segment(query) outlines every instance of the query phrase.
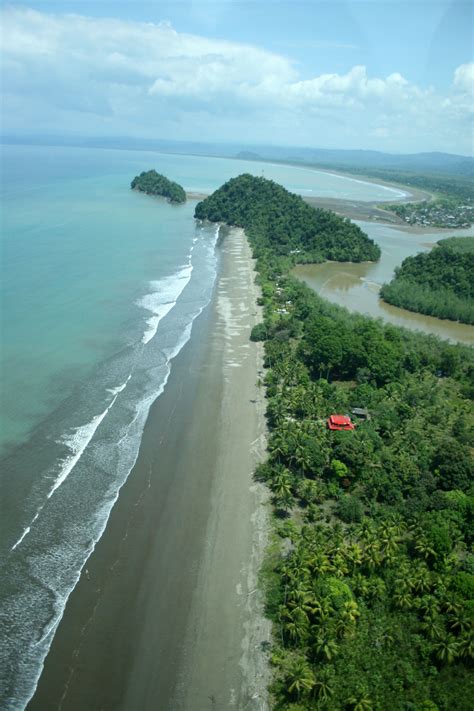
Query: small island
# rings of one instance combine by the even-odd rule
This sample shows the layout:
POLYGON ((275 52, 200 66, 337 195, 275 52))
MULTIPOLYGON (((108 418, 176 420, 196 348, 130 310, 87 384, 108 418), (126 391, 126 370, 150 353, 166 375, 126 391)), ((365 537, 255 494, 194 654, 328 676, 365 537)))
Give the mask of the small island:
POLYGON ((396 306, 412 311, 468 324, 474 324, 474 237, 453 237, 441 240, 431 252, 419 254, 406 258, 395 272, 395 276, 390 283, 383 285, 380 294, 383 300, 396 306))
POLYGON ((164 176, 158 173, 155 169, 143 172, 134 178, 131 183, 131 188, 145 193, 149 195, 157 195, 167 198, 172 203, 180 204, 186 202, 186 194, 182 186, 175 182, 171 181, 164 176))

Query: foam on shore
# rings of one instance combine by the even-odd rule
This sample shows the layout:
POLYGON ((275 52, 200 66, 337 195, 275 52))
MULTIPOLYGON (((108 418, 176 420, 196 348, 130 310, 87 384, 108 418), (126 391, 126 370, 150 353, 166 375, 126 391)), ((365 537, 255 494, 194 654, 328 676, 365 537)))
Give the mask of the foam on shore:
POLYGON ((35 692, 45 660, 65 610, 68 599, 77 584, 89 558, 103 534, 121 489, 136 461, 144 428, 151 405, 165 390, 171 371, 173 361, 191 337, 193 323, 209 302, 216 273, 215 247, 219 232, 217 227, 211 231, 206 227, 194 238, 188 256, 189 262, 167 280, 157 280, 153 285, 154 291, 144 297, 144 303, 153 309, 153 334, 144 342, 135 344, 129 355, 136 360, 127 377, 118 385, 105 388, 105 407, 83 424, 73 427, 58 439, 57 444, 68 449, 43 482, 43 492, 33 516, 10 549, 11 565, 18 566, 27 560, 27 573, 32 585, 26 585, 6 602, 5 611, 15 632, 2 650, 10 664, 20 655, 21 662, 15 689, 4 707, 6 711, 17 711, 26 707, 35 692), (84 510, 84 519, 68 522, 63 513, 76 504, 72 492, 79 488, 88 508, 84 510), (156 337, 159 323, 164 317, 162 306, 169 312, 176 306, 176 327, 172 320, 162 333, 167 334, 162 346, 156 337), (65 528, 59 537, 49 522, 55 520, 60 509, 65 528), (194 266, 190 261, 195 255, 198 264, 197 279, 190 284, 194 266), (189 284, 193 297, 179 299, 189 284), (100 483, 100 494, 94 485, 107 475, 107 485, 100 483), (48 478, 52 482, 45 488, 48 478))

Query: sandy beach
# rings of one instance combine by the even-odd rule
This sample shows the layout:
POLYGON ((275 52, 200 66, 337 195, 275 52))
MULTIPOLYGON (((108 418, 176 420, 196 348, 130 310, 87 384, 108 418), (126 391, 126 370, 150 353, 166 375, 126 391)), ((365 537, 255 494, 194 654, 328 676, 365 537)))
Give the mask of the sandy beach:
POLYGON ((250 328, 260 320, 251 254, 243 231, 227 229, 220 245, 220 267, 212 302, 194 324, 192 337, 175 360, 167 387, 151 408, 136 465, 122 489, 103 536, 86 565, 76 589, 72 593, 46 662, 36 693, 28 706, 28 710, 141 710, 267 709, 266 690, 269 674, 264 649, 270 638, 270 624, 262 615, 263 599, 257 588, 257 577, 268 535, 268 515, 264 485, 253 482, 252 471, 265 450, 264 391, 257 384, 262 364, 262 346, 249 341, 250 328))

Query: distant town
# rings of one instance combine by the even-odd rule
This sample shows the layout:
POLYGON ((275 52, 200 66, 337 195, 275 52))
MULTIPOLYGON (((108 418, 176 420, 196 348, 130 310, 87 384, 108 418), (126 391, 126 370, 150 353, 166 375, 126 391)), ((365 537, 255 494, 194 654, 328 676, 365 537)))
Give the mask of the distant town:
POLYGON ((410 203, 386 206, 384 207, 395 213, 408 224, 413 225, 419 225, 425 227, 429 226, 441 228, 469 228, 474 221, 474 205, 469 201, 459 202, 454 200, 440 199, 436 199, 432 201, 424 201, 420 203, 410 203))

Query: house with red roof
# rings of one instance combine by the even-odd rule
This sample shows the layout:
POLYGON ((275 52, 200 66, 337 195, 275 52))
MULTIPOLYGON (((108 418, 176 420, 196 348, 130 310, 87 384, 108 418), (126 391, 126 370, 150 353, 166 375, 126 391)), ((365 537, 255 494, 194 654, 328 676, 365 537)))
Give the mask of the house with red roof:
POLYGON ((355 426, 352 422, 350 417, 345 415, 331 415, 327 421, 328 428, 331 430, 354 430, 355 426))

